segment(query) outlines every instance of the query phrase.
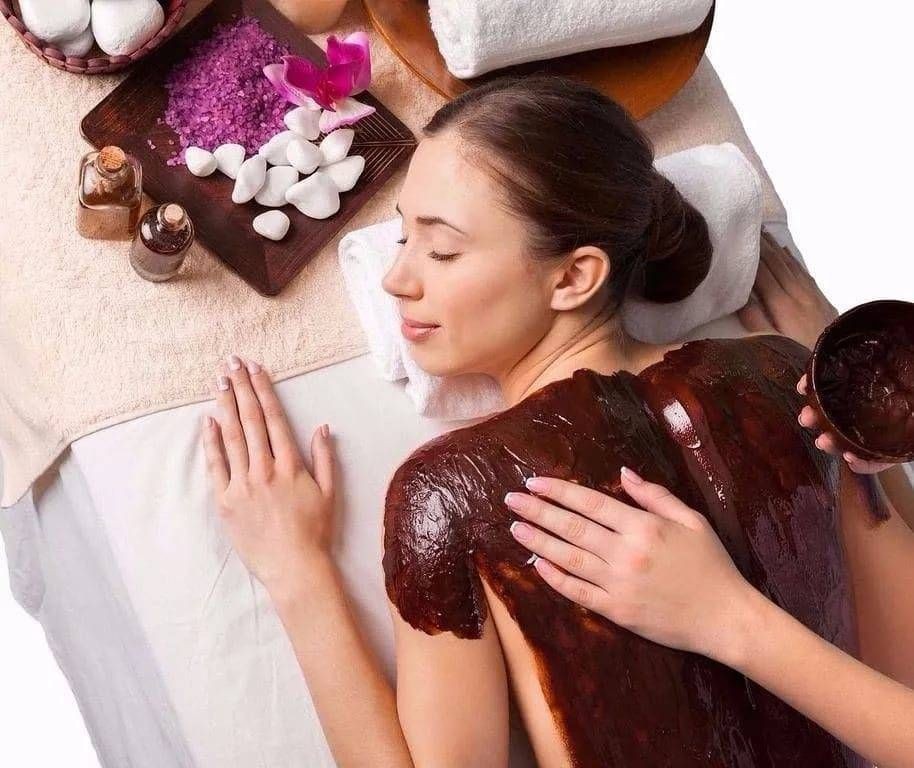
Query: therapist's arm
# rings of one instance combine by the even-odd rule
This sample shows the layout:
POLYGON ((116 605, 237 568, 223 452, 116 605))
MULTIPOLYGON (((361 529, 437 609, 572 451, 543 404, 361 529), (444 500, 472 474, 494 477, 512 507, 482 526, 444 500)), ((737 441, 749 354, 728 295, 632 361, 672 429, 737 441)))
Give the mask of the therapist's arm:
POLYGON ((507 761, 507 695, 500 649, 494 628, 489 626, 480 641, 460 640, 449 635, 427 636, 399 622, 397 628, 398 675, 407 687, 399 703, 357 621, 331 553, 336 471, 329 431, 316 430, 311 441, 311 470, 305 463, 268 375, 254 363, 249 369, 238 360, 222 372, 217 389, 218 419, 204 426, 204 440, 210 476, 221 517, 237 554, 269 593, 292 644, 336 763, 342 768, 370 766, 381 768, 504 766, 507 761))
POLYGON ((534 566, 547 583, 564 596, 655 642, 708 656, 745 674, 882 768, 910 768, 914 763, 914 691, 879 673, 823 640, 747 584, 705 518, 661 487, 644 481, 631 471, 623 470, 622 486, 639 507, 629 506, 597 491, 555 478, 538 478, 544 485, 535 489, 537 495, 515 494, 508 505, 535 527, 519 523, 512 526, 514 537, 539 557, 534 566))

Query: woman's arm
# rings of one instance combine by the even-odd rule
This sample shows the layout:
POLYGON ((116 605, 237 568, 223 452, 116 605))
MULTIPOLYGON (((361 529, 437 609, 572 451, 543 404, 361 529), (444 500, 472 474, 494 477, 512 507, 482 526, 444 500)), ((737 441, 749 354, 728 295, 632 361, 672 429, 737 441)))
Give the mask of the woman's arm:
POLYGON ((403 625, 397 627, 401 723, 397 711, 398 702, 356 620, 330 552, 335 483, 334 456, 326 424, 314 433, 311 445, 311 471, 307 467, 267 374, 255 363, 244 364, 234 355, 217 380, 218 421, 209 419, 203 433, 208 469, 221 517, 237 554, 269 593, 289 637, 338 766, 408 768, 415 766, 503 766, 507 761, 507 697, 500 651, 491 626, 480 641, 461 641, 448 634, 431 637, 403 625))
POLYGON ((646 482, 629 470, 622 470, 623 488, 642 509, 631 507, 597 491, 555 478, 534 478, 527 485, 539 495, 509 494, 508 505, 539 528, 516 522, 511 528, 516 538, 538 556, 535 566, 544 579, 562 595, 649 639, 676 648, 704 654, 740 671, 784 700, 881 768, 907 768, 914 765, 914 692, 832 646, 761 595, 743 579, 707 520, 660 486, 646 482), (580 577, 582 573, 592 574, 590 582, 580 577), (558 533, 559 539, 540 529, 558 533), (557 501, 556 506, 538 496, 557 501))

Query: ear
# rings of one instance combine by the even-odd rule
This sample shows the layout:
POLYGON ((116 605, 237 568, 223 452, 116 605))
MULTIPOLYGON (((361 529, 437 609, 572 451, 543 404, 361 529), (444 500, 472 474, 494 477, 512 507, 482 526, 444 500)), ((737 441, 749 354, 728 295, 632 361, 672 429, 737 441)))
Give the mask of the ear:
POLYGON ((583 305, 607 283, 611 273, 610 257, 604 250, 594 246, 582 246, 575 249, 563 262, 557 273, 558 281, 554 288, 550 305, 552 309, 565 311, 575 309, 583 305))

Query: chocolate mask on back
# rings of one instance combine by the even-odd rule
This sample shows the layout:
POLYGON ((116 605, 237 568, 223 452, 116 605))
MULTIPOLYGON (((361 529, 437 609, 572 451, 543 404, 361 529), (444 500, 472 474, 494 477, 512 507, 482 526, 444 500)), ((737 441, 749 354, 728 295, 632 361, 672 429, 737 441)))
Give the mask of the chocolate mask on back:
POLYGON ((576 766, 676 766, 845 768, 863 763, 817 726, 740 675, 712 661, 651 643, 564 599, 548 587, 528 563, 529 553, 510 537, 511 512, 502 502, 507 491, 524 491, 524 479, 534 475, 557 476, 594 487, 629 502, 617 482, 622 464, 665 486, 709 518, 744 575, 764 593, 826 639, 853 653, 856 649, 856 630, 838 520, 839 464, 816 449, 795 419, 802 402, 794 389, 809 352, 787 338, 767 337, 689 343, 636 376, 622 372, 607 377, 586 369, 544 387, 514 407, 482 423, 443 435, 416 450, 393 476, 386 500, 384 567, 388 594, 407 623, 430 634, 448 630, 463 638, 479 637, 486 614, 486 599, 479 580, 485 578, 520 627, 538 662, 541 684, 576 766))

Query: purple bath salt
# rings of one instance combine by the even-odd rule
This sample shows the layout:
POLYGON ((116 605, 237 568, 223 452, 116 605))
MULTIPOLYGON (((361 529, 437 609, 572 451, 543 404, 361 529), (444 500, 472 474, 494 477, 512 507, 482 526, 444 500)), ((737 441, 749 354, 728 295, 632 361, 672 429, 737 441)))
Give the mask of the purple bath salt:
POLYGON ((184 149, 190 146, 197 146, 211 151, 223 143, 238 143, 245 147, 247 154, 253 154, 274 135, 284 129, 283 116, 291 106, 273 88, 262 72, 264 65, 278 62, 282 56, 290 53, 290 49, 267 33, 254 17, 241 17, 234 23, 217 25, 210 37, 198 43, 184 60, 175 65, 166 77, 165 86, 169 94, 165 120, 178 136, 181 151, 166 162, 170 165, 184 164, 184 149))

